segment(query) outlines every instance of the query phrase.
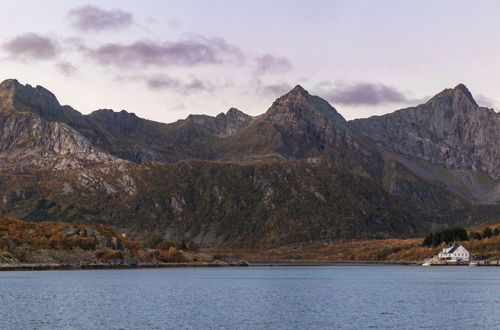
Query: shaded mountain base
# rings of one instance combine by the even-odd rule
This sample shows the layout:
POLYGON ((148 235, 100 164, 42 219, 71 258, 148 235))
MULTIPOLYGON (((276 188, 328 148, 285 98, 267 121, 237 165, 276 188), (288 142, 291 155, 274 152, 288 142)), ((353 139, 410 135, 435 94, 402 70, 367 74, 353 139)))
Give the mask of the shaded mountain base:
POLYGON ((500 205, 473 205, 436 186, 433 191, 430 184, 422 184, 417 177, 399 176, 400 169, 386 169, 386 190, 379 182, 316 159, 296 161, 280 161, 252 163, 223 163, 207 161, 189 161, 172 164, 145 164, 124 170, 97 168, 90 170, 65 172, 45 170, 7 170, 0 173, 1 213, 30 221, 61 221, 90 224, 107 224, 127 231, 139 237, 148 235, 152 232, 161 232, 167 236, 232 247, 268 247, 294 243, 316 241, 325 239, 411 237, 428 232, 431 228, 468 221, 472 223, 494 219, 500 210, 500 205))
POLYGON ((103 173, 99 170, 79 176, 74 173, 62 176, 60 172, 40 171, 26 171, 21 174, 4 174, 0 179, 3 200, 2 213, 31 221, 56 220, 80 223, 102 223, 130 230, 140 236, 153 231, 161 231, 172 237, 184 237, 201 241, 238 246, 269 246, 327 238, 346 237, 368 238, 397 236, 412 236, 424 230, 424 226, 419 226, 400 201, 386 192, 372 180, 334 167, 327 163, 312 161, 296 161, 248 164, 224 163, 201 161, 191 161, 172 164, 151 164, 139 166, 122 173, 103 173), (126 177, 133 182, 133 189, 128 189, 119 183, 126 177))

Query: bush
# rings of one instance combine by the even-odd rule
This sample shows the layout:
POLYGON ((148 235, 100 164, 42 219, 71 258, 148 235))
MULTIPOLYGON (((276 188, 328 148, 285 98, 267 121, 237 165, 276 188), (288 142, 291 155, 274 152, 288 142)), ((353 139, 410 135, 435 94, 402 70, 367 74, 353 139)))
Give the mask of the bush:
POLYGON ((153 233, 152 235, 145 240, 145 245, 150 248, 155 249, 156 249, 158 245, 164 241, 164 237, 161 235, 157 233, 153 233))
POLYGON ((139 250, 137 253, 137 257, 138 257, 140 261, 144 262, 148 262, 152 261, 154 256, 154 252, 150 252, 143 250, 139 250))
POLYGON ((482 237, 481 233, 477 232, 473 232, 470 234, 470 238, 476 240, 481 240, 482 238, 482 237))
POLYGON ((493 236, 498 236, 500 234, 500 230, 497 228, 495 228, 492 233, 493 236))
POLYGON ((95 252, 95 256, 99 259, 106 262, 112 260, 119 259, 123 258, 123 255, 121 251, 114 250, 109 248, 104 248, 106 249, 102 249, 95 252))
POLYGON ((199 252, 201 248, 201 244, 193 241, 191 241, 187 246, 187 250, 195 252, 199 252))
POLYGON ((164 240, 156 246, 156 249, 161 250, 167 250, 171 248, 172 247, 176 247, 176 244, 173 242, 169 240, 166 239, 164 240))
POLYGON ((1 258, 8 259, 15 259, 14 255, 8 251, 0 251, 0 260, 1 258))
POLYGON ((166 262, 181 262, 185 261, 185 259, 182 253, 174 247, 171 247, 167 250, 162 250, 159 252, 158 259, 159 259, 166 262))
POLYGON ((483 231, 482 236, 483 240, 485 238, 488 238, 492 236, 492 231, 490 227, 486 227, 483 231))

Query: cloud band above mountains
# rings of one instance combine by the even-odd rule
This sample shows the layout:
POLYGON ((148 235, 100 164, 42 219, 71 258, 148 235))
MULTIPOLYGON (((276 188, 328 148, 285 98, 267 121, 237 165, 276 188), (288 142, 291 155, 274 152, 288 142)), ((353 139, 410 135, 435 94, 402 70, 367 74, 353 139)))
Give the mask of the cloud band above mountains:
POLYGON ((410 98, 404 93, 397 89, 380 83, 364 82, 350 84, 340 83, 333 87, 328 86, 324 87, 324 96, 335 104, 350 105, 350 106, 365 105, 376 105, 392 103, 398 103, 402 104, 407 103, 411 103, 415 101, 414 99, 410 98))
POLYGON ((88 51, 89 56, 100 64, 124 67, 128 67, 131 65, 142 65, 165 66, 173 65, 190 66, 204 64, 217 64, 229 62, 237 62, 243 60, 243 53, 237 47, 230 44, 221 38, 213 38, 197 37, 192 39, 174 42, 167 41, 159 42, 148 40, 141 40, 128 44, 112 43, 108 43, 88 51))
POLYGON ((78 30, 85 32, 98 32, 106 30, 116 30, 127 27, 132 25, 134 21, 133 16, 131 13, 121 10, 116 9, 112 10, 106 10, 95 6, 88 5, 84 6, 78 7, 69 11, 67 16, 73 26, 78 30))
POLYGON ((10 55, 10 57, 24 60, 29 59, 35 59, 47 60, 56 58, 60 51, 60 50, 57 44, 53 39, 34 33, 24 33, 6 42, 2 45, 2 49, 10 55))

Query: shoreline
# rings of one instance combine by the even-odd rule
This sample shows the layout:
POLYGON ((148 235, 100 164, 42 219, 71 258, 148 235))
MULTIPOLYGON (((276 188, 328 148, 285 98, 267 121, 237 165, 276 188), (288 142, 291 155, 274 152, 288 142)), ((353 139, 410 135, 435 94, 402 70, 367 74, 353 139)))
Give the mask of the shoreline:
POLYGON ((271 261, 266 261, 260 260, 258 261, 250 261, 243 263, 220 263, 198 262, 170 263, 157 263, 121 264, 104 263, 96 264, 69 264, 47 263, 27 263, 5 264, 0 264, 0 272, 9 271, 34 271, 67 270, 103 270, 126 269, 150 269, 173 268, 193 268, 204 267, 208 268, 215 267, 307 267, 330 266, 335 266, 344 264, 353 265, 419 265, 419 263, 413 262, 354 261, 311 261, 299 262, 283 260, 271 261))

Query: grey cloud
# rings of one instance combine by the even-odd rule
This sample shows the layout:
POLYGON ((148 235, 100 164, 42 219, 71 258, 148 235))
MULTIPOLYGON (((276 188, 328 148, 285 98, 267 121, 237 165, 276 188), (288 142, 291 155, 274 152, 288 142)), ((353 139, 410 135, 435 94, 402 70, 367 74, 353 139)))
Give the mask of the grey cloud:
POLYGON ((256 67, 255 71, 259 74, 263 74, 271 72, 278 73, 286 72, 291 70, 292 66, 289 60, 283 57, 277 57, 270 54, 266 54, 256 58, 256 67))
POLYGON ((148 88, 155 90, 160 90, 164 89, 173 90, 180 93, 184 94, 188 94, 196 92, 210 92, 214 90, 214 86, 208 82, 195 78, 193 78, 187 81, 171 77, 167 75, 162 74, 143 78, 148 88))
POLYGON ((278 97, 284 94, 292 89, 291 85, 285 82, 281 82, 267 83, 263 82, 260 80, 256 79, 250 83, 254 85, 257 92, 264 95, 274 97, 278 97))
POLYGON ((57 69, 63 74, 66 76, 70 76, 77 72, 78 70, 78 68, 69 62, 63 61, 62 61, 56 64, 57 69))
POLYGON ((484 95, 480 94, 476 95, 475 94, 474 98, 479 105, 484 107, 491 108, 497 108, 499 103, 492 99, 484 95))
POLYGON ((68 12, 68 17, 74 27, 79 30, 86 32, 97 32, 107 30, 115 30, 133 25, 133 15, 130 13, 119 9, 105 10, 95 6, 87 5, 82 7, 74 8, 68 12))
POLYGON ((18 36, 2 45, 2 49, 8 53, 11 57, 22 59, 33 59, 46 60, 55 58, 59 53, 59 48, 56 42, 50 38, 33 33, 26 33, 18 36))
POLYGON ((388 103, 412 103, 414 100, 408 97, 402 92, 397 89, 380 83, 360 82, 361 83, 349 84, 337 84, 337 86, 324 88, 324 92, 323 94, 326 98, 335 103, 347 105, 376 105, 388 103))
POLYGON ((243 58, 242 52, 236 47, 231 45, 221 38, 211 38, 197 37, 192 39, 175 42, 158 42, 147 40, 143 40, 128 44, 111 43, 105 44, 97 48, 89 50, 89 56, 102 65, 108 65, 122 67, 129 67, 132 65, 147 65, 156 66, 179 65, 190 66, 204 64, 216 64, 230 62, 241 62, 243 58))

